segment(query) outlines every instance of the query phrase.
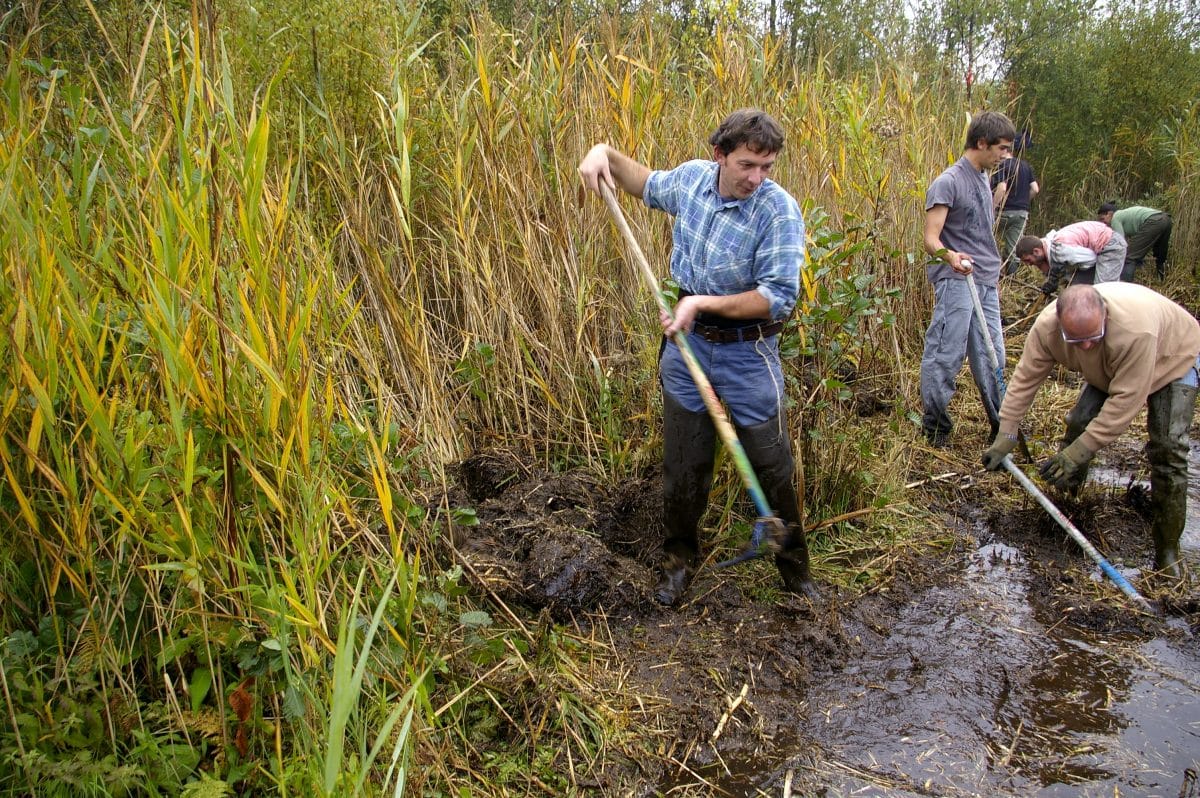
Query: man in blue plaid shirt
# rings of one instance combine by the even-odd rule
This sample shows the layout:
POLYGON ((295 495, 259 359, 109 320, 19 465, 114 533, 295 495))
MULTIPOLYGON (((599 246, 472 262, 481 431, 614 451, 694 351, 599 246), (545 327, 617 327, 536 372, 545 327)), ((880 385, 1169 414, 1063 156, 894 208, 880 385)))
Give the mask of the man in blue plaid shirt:
POLYGON ((707 505, 714 467, 716 430, 673 336, 682 330, 718 396, 725 403, 770 506, 787 525, 788 536, 775 560, 788 591, 815 596, 794 476, 794 464, 785 405, 778 337, 798 298, 801 268, 805 260, 804 223, 797 201, 767 177, 785 143, 783 130, 773 118, 758 109, 741 109, 726 117, 709 139, 713 160, 692 160, 666 171, 649 169, 606 144, 595 144, 578 167, 585 188, 598 192, 600 180, 674 216, 671 277, 682 289, 672 317, 664 312, 660 372, 664 409, 664 558, 655 597, 661 604, 675 605, 687 589, 699 559, 698 526, 707 505))

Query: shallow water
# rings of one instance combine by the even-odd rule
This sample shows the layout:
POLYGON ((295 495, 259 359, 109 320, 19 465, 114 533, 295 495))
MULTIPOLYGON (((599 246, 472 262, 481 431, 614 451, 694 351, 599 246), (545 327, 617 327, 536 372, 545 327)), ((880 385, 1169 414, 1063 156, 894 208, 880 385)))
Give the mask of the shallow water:
POLYGON ((1054 621, 1058 617, 1027 590, 1029 569, 1020 552, 991 539, 982 524, 974 530, 981 545, 965 560, 960 580, 918 594, 882 638, 831 679, 810 687, 805 698, 807 719, 796 730, 796 754, 782 761, 725 763, 705 774, 716 790, 735 795, 779 794, 790 773, 800 795, 843 796, 1191 796, 1185 786, 1188 770, 1200 769, 1200 646, 1182 627, 1173 638, 1142 642, 1085 632, 1054 621))
MULTIPOLYGON (((1200 441, 1193 440, 1190 447, 1189 458, 1189 494, 1187 520, 1180 542, 1181 552, 1191 565, 1194 571, 1200 563, 1200 441)), ((1138 463, 1138 473, 1134 474, 1127 470, 1101 466, 1093 467, 1089 473, 1089 481, 1120 488, 1136 485, 1149 489, 1148 468, 1143 461, 1138 463)))

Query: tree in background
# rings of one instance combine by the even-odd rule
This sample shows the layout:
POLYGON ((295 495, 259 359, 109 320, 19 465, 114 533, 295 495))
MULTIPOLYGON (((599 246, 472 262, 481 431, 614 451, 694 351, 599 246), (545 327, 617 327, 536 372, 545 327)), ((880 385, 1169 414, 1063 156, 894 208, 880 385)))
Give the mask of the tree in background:
POLYGON ((1196 48, 1196 26, 1182 13, 1164 4, 1147 7, 1122 8, 1103 18, 1086 17, 1070 25, 1068 16, 1058 16, 1051 35, 1014 40, 1005 77, 1016 94, 1017 117, 1032 119, 1038 149, 1031 155, 1044 179, 1043 213, 1055 214, 1048 222, 1056 223, 1091 213, 1098 201, 1115 198, 1130 201, 1145 198, 1161 202, 1181 173, 1181 164, 1172 156, 1175 122, 1184 115, 1200 89, 1200 53, 1196 48))

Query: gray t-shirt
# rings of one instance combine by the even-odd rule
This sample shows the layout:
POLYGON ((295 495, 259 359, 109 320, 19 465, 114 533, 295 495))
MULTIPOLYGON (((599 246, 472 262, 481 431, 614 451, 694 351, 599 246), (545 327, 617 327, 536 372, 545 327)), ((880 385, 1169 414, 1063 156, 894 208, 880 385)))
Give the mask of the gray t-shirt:
MULTIPOLYGON (((949 209, 940 240, 949 250, 965 253, 971 256, 975 281, 980 284, 993 286, 998 283, 1001 260, 993 234, 994 217, 993 200, 988 178, 964 156, 948 168, 931 183, 926 193, 925 211, 937 205, 945 205, 949 209)), ((944 278, 966 279, 939 258, 927 268, 927 277, 932 284, 944 278)))

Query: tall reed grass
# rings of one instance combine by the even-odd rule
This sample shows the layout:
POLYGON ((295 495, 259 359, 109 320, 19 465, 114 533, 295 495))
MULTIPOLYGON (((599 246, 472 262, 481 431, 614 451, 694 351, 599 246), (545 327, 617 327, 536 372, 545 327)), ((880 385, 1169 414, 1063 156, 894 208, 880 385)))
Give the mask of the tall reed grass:
MULTIPOLYGON (((256 105, 232 94, 228 64, 207 62, 197 27, 181 39, 156 21, 146 33, 143 57, 161 46, 162 71, 151 76, 137 64, 130 82, 116 90, 9 52, 3 80, 3 309, 0 461, 3 465, 4 595, 5 671, 19 676, 22 702, 46 693, 43 710, 9 714, 21 754, 0 763, 0 783, 51 791, 64 783, 85 791, 164 788, 187 777, 209 746, 242 778, 262 766, 281 787, 320 784, 309 765, 326 746, 320 716, 355 697, 329 693, 322 665, 352 642, 330 634, 331 602, 341 607, 360 571, 380 585, 400 577, 411 594, 412 533, 424 515, 401 477, 418 443, 395 422, 375 385, 368 403, 343 385, 372 379, 349 365, 356 309, 337 273, 335 242, 295 211, 297 158, 271 162, 270 92, 256 105), (163 746, 196 753, 171 778, 160 773, 163 746), (73 733, 68 721, 75 710, 96 717, 96 739, 73 733), (91 760, 95 745, 108 749, 122 767, 91 760), (150 732, 161 715, 169 718, 166 732, 150 732)), ((400 647, 402 673, 422 668, 417 651, 400 647)), ((405 695, 410 683, 376 688, 405 695)))
MULTIPOLYGON (((579 652, 587 642, 477 612, 443 546, 445 465, 494 444, 522 449, 547 465, 586 464, 616 479, 656 463, 656 316, 598 199, 580 193, 574 168, 590 144, 603 139, 653 167, 710 155, 704 140, 724 113, 745 104, 768 108, 790 132, 774 178, 804 202, 813 238, 799 323, 787 334, 796 437, 813 512, 840 511, 894 490, 906 466, 904 410, 916 406, 912 380, 929 302, 918 245, 924 185, 958 155, 964 109, 956 90, 897 62, 857 78, 836 78, 823 64, 800 72, 774 43, 718 30, 699 58, 646 24, 601 19, 522 35, 473 17, 456 37, 392 17, 388 74, 351 99, 303 91, 294 72, 303 44, 262 84, 238 69, 245 52, 222 50, 214 16, 147 20, 133 47, 113 45, 112 72, 66 71, 22 44, 8 48, 1 87, 0 290, 0 466, 2 668, 7 711, 0 790, 169 789, 199 778, 254 791, 301 794, 462 787, 482 761, 465 730, 497 694, 475 689, 489 678, 503 679, 511 699, 548 690, 522 706, 529 751, 586 765, 630 722, 579 652), (846 409, 850 379, 898 390, 893 441, 877 441, 846 409), (74 711, 95 721, 81 737, 62 722, 74 711), (530 638, 539 642, 539 662, 525 659, 530 638), (867 479, 874 457, 889 470, 867 479)), ((653 264, 665 275, 671 233, 666 219, 625 203, 653 264)))

